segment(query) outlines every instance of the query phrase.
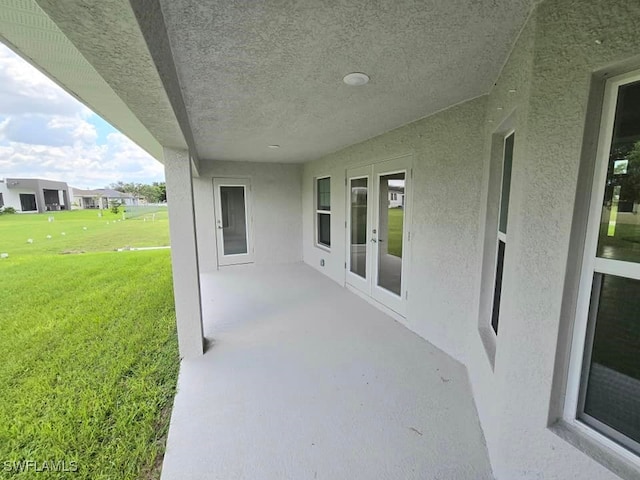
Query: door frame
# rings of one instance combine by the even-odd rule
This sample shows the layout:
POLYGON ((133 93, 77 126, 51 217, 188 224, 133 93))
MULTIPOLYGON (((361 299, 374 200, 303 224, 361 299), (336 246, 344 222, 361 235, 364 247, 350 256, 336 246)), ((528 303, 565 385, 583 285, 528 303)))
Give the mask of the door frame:
POLYGON ((372 214, 371 196, 372 192, 372 165, 351 168, 346 170, 346 237, 345 241, 346 247, 345 282, 352 287, 357 289, 367 295, 371 295, 370 286, 370 278, 372 271, 372 262, 371 227, 373 219, 372 214), (351 230, 352 226, 351 217, 351 191, 350 180, 367 178, 367 214, 365 254, 366 256, 365 267, 366 277, 364 278, 351 272, 351 230))
POLYGON ((401 156, 361 165, 356 165, 345 170, 345 270, 345 285, 358 293, 405 318, 407 311, 410 271, 412 216, 412 210, 413 190, 412 186, 413 172, 413 157, 411 153, 401 156), (379 182, 382 175, 405 172, 405 198, 403 226, 403 244, 401 294, 397 295, 382 287, 378 286, 378 266, 379 244, 372 244, 374 224, 379 231, 379 182), (367 278, 363 279, 350 271, 351 223, 350 179, 368 177, 367 220, 367 278))
POLYGON ((214 208, 214 224, 216 244, 216 254, 218 267, 242 264, 254 263, 254 245, 251 178, 245 177, 214 177, 212 182, 213 184, 214 208), (244 187, 246 237, 247 243, 247 253, 239 254, 224 255, 224 247, 222 221, 222 209, 220 191, 220 187, 225 187, 227 186, 239 186, 244 187))

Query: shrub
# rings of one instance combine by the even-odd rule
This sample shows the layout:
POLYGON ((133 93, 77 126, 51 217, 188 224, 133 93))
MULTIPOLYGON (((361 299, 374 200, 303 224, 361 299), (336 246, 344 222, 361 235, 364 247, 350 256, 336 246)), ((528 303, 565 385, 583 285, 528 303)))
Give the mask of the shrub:
POLYGON ((110 209, 112 213, 117 215, 119 212, 121 205, 122 204, 118 201, 116 200, 111 202, 110 203, 110 209))
POLYGON ((0 215, 5 214, 15 214, 16 212, 15 208, 9 206, 7 207, 0 208, 0 215))

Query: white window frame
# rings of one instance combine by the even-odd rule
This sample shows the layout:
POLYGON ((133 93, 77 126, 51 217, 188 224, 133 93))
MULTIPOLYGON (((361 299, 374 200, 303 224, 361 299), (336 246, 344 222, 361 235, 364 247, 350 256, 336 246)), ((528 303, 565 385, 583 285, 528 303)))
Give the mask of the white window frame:
POLYGON ((640 81, 640 70, 610 78, 606 83, 591 195, 584 248, 576 313, 574 324, 563 414, 563 419, 581 433, 609 448, 636 466, 640 467, 640 456, 578 419, 581 397, 581 390, 585 379, 583 378, 585 355, 589 353, 586 344, 589 328, 592 324, 589 314, 591 302, 593 278, 595 273, 610 274, 640 280, 640 264, 631 262, 605 259, 596 257, 602 209, 602 201, 605 190, 610 151, 613 133, 619 87, 626 84, 640 81))
MULTIPOLYGON (((477 326, 479 335, 492 370, 495 368, 495 359, 497 347, 497 335, 492 326, 498 256, 499 241, 505 239, 500 231, 500 217, 502 209, 503 185, 503 172, 507 138, 518 130, 517 115, 515 110, 505 116, 496 129, 491 132, 491 148, 487 166, 488 172, 488 177, 484 192, 486 203, 484 215, 484 231, 483 236, 481 282, 477 326)), ((512 161, 512 186, 514 181, 515 145, 514 141, 514 157, 512 161)))
MULTIPOLYGON (((502 213, 502 202, 504 194, 505 157, 506 153, 506 143, 508 138, 515 134, 515 128, 512 128, 503 133, 502 144, 501 159, 500 182, 500 193, 498 201, 498 212, 496 229, 497 233, 495 243, 495 247, 493 271, 493 287, 491 295, 491 311, 488 318, 489 322, 489 328, 496 338, 498 334, 493 328, 492 322, 493 316, 493 308, 495 297, 497 274, 497 269, 499 257, 499 245, 502 241, 505 246, 505 256, 506 258, 507 237, 507 233, 500 230, 500 221, 502 213)), ((515 135, 514 137, 514 152, 512 152, 511 169, 511 176, 509 180, 510 188, 510 192, 513 175, 513 158, 515 150, 515 135)), ((508 216, 505 230, 508 231, 508 216)), ((504 280, 504 258, 503 261, 503 276, 502 280, 504 280)), ((509 209, 510 197, 506 207, 509 209)), ((501 286, 501 295, 502 293, 502 284, 501 286)), ((502 304, 502 295, 501 302, 502 304)))
MULTIPOLYGON (((329 251, 331 250, 331 245, 327 245, 319 242, 319 229, 318 214, 329 215, 329 221, 331 224, 331 216, 332 208, 331 193, 333 189, 331 187, 331 176, 325 176, 314 177, 314 212, 315 210, 314 219, 314 242, 315 246, 321 249, 329 251), (330 193, 329 210, 320 210, 318 203, 318 181, 328 179, 330 187, 330 193)), ((331 241, 331 227, 330 229, 330 243, 331 241)))

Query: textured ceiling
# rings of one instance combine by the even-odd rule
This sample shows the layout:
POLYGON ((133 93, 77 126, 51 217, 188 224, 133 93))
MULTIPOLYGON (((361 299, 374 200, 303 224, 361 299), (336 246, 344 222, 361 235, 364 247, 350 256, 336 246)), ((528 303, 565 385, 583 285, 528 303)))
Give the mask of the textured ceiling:
POLYGON ((71 93, 81 100, 144 148, 157 159, 162 156, 162 149, 159 143, 131 111, 127 105, 92 66, 58 27, 33 0, 0 0, 0 36, 4 42, 14 49, 71 93))
POLYGON ((282 162, 304 162, 372 137, 489 91, 535 0, 98 0, 0 0, 0 35, 25 56, 155 156, 161 157, 161 145, 194 150, 201 159, 282 162), (353 70, 369 73, 372 82, 360 89, 343 85, 342 77, 353 70), (267 145, 280 144, 280 150, 267 149, 267 145))
POLYGON ((307 161, 382 133, 460 102, 487 93, 496 78, 533 4, 533 0, 292 0, 250 2, 244 0, 160 0, 176 68, 198 153, 202 159, 296 162, 307 161), (372 82, 359 89, 342 84, 342 76, 353 71, 367 72, 372 82), (267 149, 270 144, 281 144, 280 150, 267 149))
MULTIPOLYGON (((65 35, 82 55, 126 104, 135 115, 164 147, 187 148, 187 143, 162 80, 139 27, 137 18, 128 0, 35 0, 42 9, 65 35)), ((91 99, 86 99, 91 106, 91 99)), ((123 130, 126 135, 130 132, 123 130)))

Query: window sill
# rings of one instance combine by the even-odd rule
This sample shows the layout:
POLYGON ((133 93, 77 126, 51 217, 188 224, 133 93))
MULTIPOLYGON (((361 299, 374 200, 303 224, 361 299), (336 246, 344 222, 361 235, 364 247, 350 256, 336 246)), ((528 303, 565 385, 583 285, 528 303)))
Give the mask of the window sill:
POLYGON ((596 439, 587 434, 579 427, 564 420, 559 420, 549 427, 550 430, 564 440, 618 476, 625 480, 637 480, 640 476, 640 466, 621 455, 613 449, 603 444, 596 439))
POLYGON ((331 253, 331 248, 320 244, 315 244, 314 246, 319 249, 324 251, 328 253, 331 253))

